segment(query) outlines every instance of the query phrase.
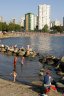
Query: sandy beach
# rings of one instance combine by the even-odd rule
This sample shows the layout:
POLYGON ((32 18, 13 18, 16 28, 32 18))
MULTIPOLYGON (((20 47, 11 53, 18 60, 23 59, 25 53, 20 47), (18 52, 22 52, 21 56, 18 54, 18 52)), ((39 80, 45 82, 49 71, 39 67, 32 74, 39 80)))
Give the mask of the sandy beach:
MULTIPOLYGON (((40 86, 42 86, 42 82, 41 81, 35 82, 34 81, 31 85, 27 84, 22 83, 24 84, 17 82, 14 83, 13 81, 5 80, 0 78, 0 96, 41 96, 39 95, 40 93, 40 92, 37 86, 37 85, 40 86), (35 85, 35 86, 34 87, 34 85, 35 85)), ((49 96, 53 96, 51 95, 56 96, 61 96, 63 95, 59 93, 52 90, 51 91, 50 93, 49 91, 49 96)), ((39 87, 39 88, 40 88, 41 87, 39 87)))
POLYGON ((12 81, 5 80, 0 78, 0 96, 38 96, 38 93, 32 90, 31 86, 22 84, 20 83, 15 82, 15 83, 12 81))

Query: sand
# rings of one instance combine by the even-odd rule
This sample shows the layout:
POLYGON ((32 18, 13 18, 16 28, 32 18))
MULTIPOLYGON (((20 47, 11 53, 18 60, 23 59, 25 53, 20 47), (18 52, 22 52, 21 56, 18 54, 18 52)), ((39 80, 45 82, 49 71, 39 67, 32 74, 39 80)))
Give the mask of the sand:
POLYGON ((17 82, 13 83, 15 82, 11 81, 5 80, 0 78, 0 96, 38 96, 38 93, 33 90, 32 90, 31 86, 22 84, 17 82))

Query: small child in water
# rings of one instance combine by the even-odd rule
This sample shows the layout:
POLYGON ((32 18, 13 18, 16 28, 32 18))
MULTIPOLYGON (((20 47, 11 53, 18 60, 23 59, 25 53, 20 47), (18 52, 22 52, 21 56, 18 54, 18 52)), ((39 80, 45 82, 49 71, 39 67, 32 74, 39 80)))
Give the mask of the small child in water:
POLYGON ((13 76, 13 82, 17 81, 16 80, 17 75, 16 70, 12 70, 14 71, 11 73, 13 76))
POLYGON ((21 59, 21 64, 24 64, 25 58, 23 55, 21 59))

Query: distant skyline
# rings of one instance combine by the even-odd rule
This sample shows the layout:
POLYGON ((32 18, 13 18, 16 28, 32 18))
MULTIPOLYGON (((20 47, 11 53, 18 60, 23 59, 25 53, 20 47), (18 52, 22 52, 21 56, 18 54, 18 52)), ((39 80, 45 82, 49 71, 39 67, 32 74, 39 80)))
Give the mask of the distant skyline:
POLYGON ((21 17, 25 15, 25 14, 29 12, 30 13, 34 13, 36 16, 38 13, 38 5, 41 4, 47 4, 51 6, 51 20, 60 20, 62 23, 62 21, 64 14, 64 0, 0 0, 0 16, 2 16, 3 17, 5 21, 9 21, 14 18, 17 20, 15 21, 19 21, 21 17))

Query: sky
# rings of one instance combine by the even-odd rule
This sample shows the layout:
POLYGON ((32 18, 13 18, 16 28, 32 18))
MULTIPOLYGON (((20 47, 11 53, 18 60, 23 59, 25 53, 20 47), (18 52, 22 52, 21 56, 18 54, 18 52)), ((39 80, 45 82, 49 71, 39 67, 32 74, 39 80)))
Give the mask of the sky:
POLYGON ((2 16, 3 17, 5 21, 9 21, 14 18, 18 21, 19 21, 21 17, 23 17, 26 13, 31 12, 29 13, 34 13, 36 16, 38 13, 38 5, 41 4, 47 4, 51 6, 51 20, 53 21, 54 20, 58 20, 62 21, 64 14, 64 0, 0 0, 0 16, 2 16))

